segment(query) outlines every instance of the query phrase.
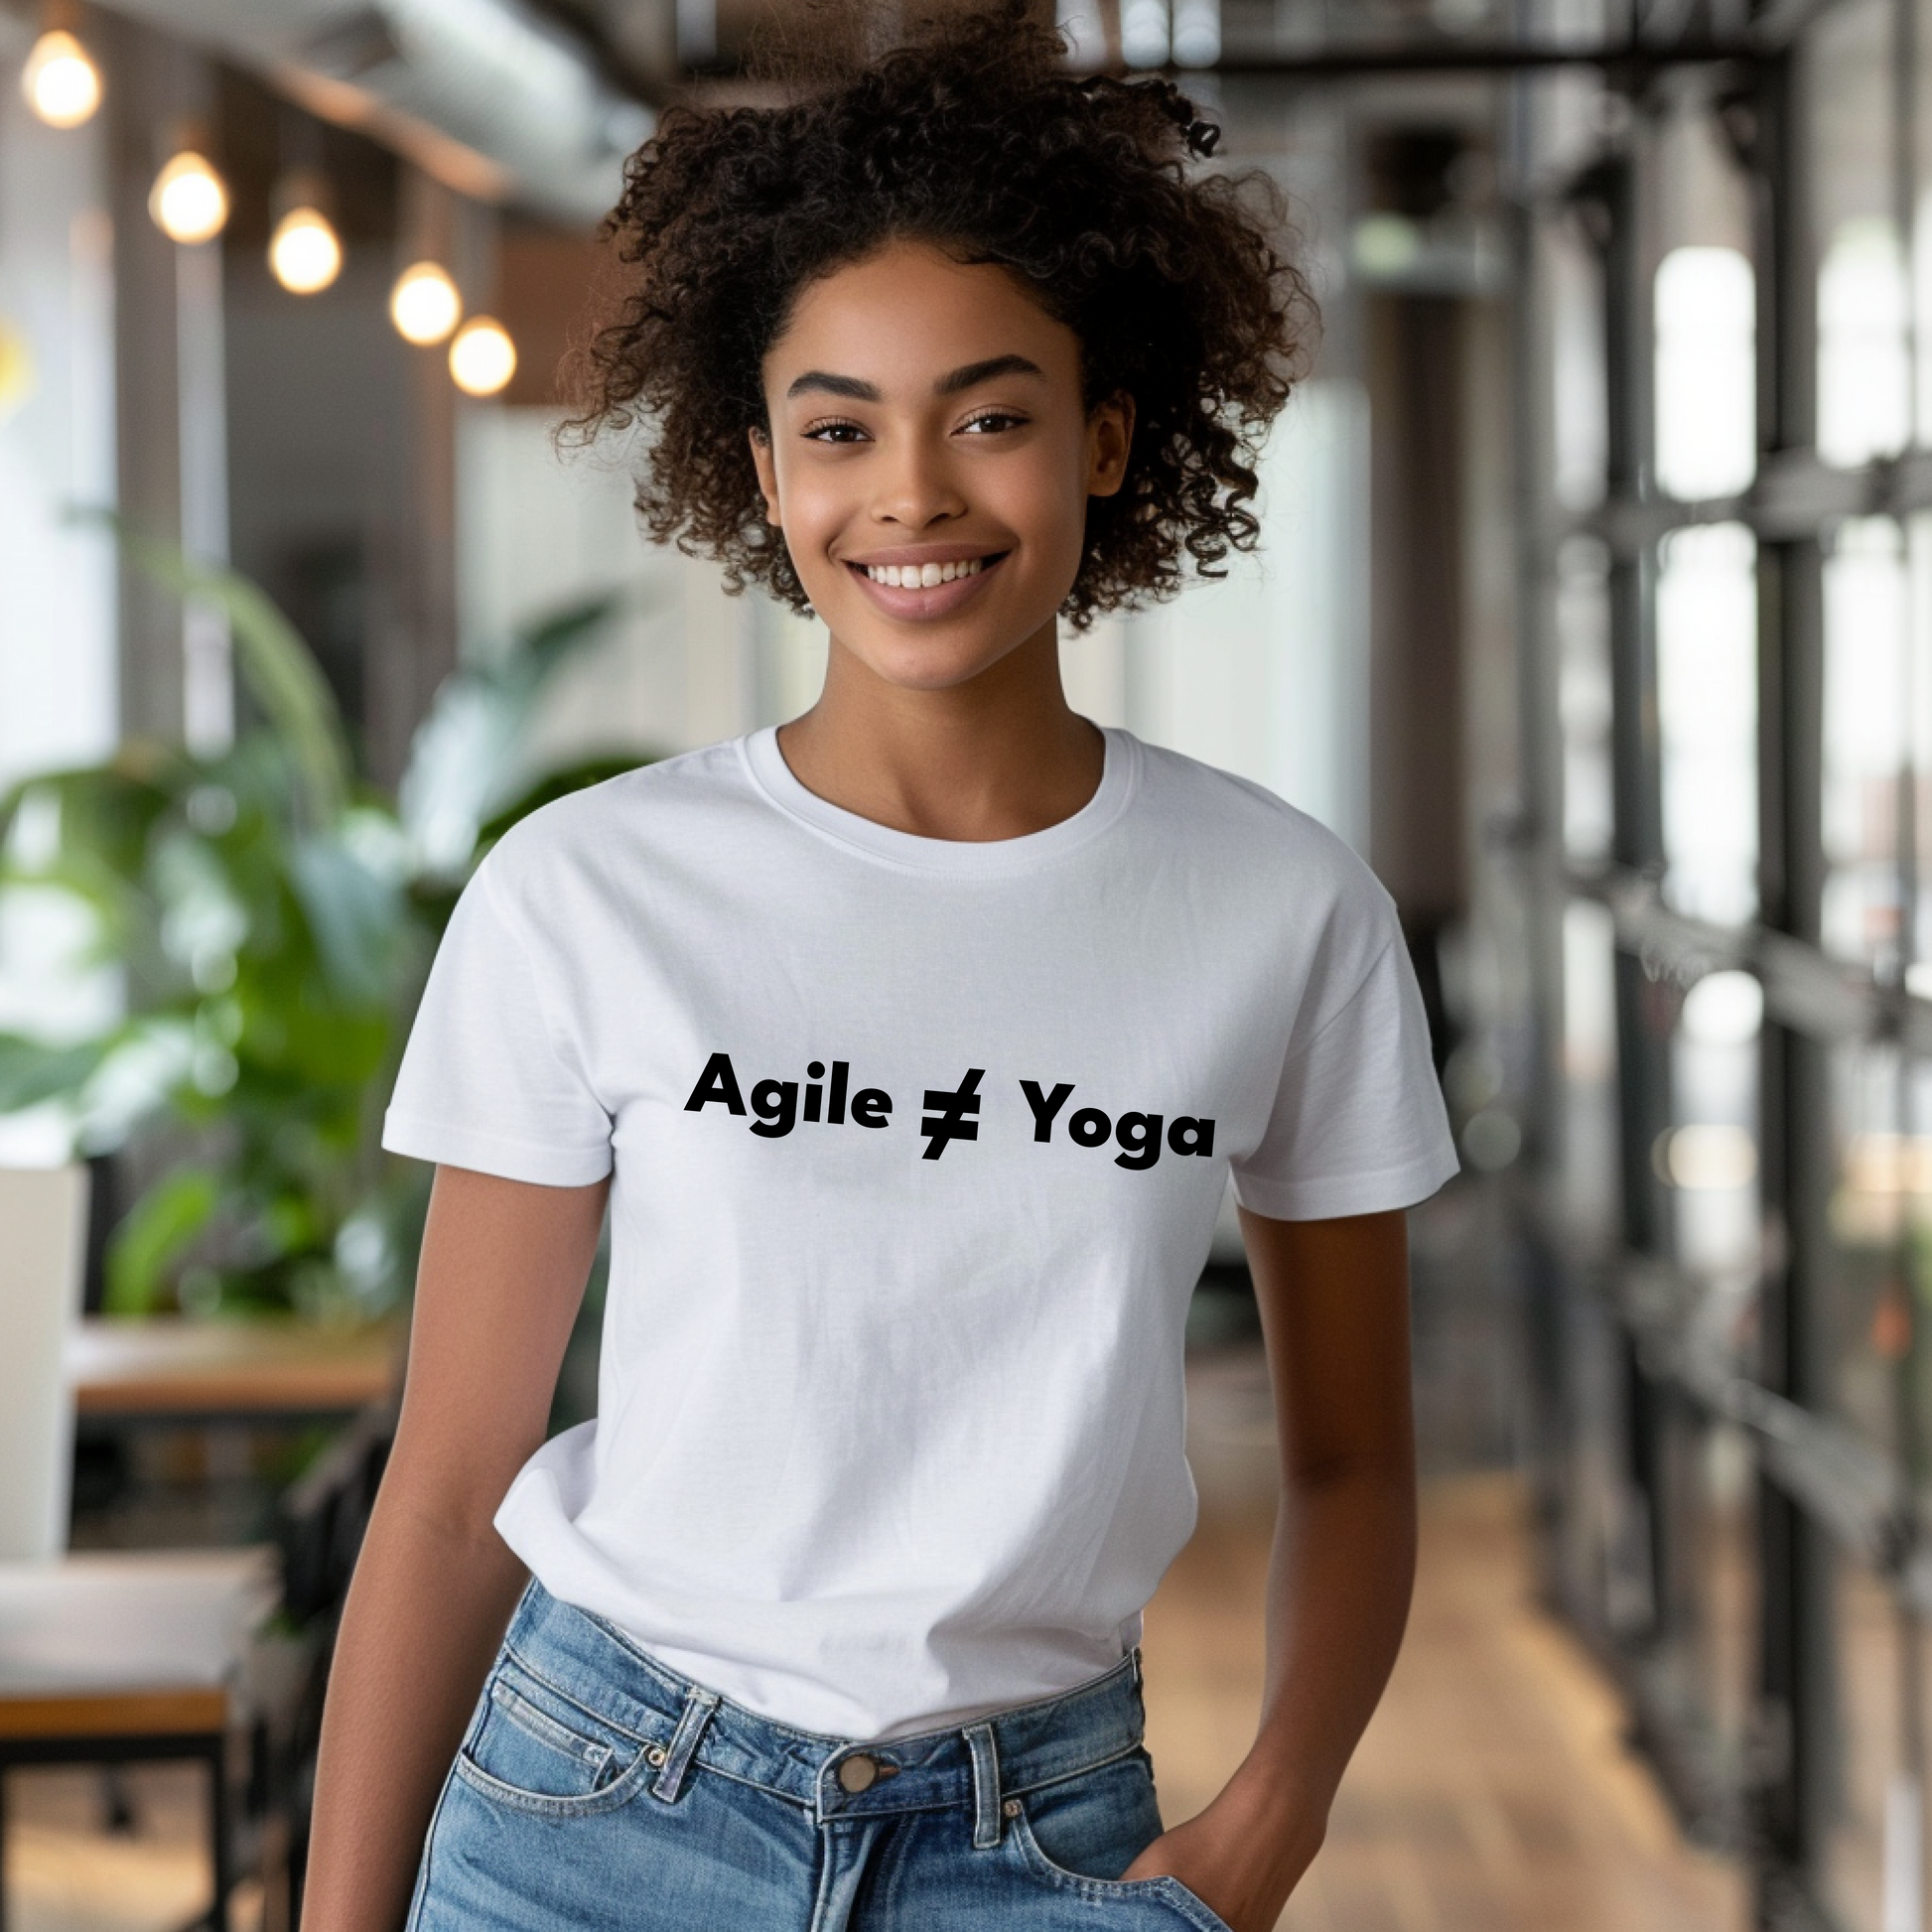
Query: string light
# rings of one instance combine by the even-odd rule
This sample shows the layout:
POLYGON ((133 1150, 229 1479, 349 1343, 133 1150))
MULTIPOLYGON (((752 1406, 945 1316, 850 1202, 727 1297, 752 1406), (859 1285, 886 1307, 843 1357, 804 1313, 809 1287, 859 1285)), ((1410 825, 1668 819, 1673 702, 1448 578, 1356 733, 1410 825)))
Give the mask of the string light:
POLYGON ((42 34, 32 49, 22 73, 23 94, 33 111, 45 124, 62 130, 81 126, 95 113, 102 96, 101 74, 82 44, 71 32, 56 27, 42 34))
POLYGON ((276 280, 289 292, 306 296, 326 289, 338 278, 343 262, 343 247, 333 224, 319 208, 307 204, 290 208, 276 223, 269 244, 268 261, 276 280))
POLYGON ((456 328, 462 314, 462 299, 449 273, 435 261, 422 260, 406 268, 395 283, 390 296, 390 317, 399 334, 412 345, 427 346, 444 342, 456 328))
POLYGON ((485 316, 472 319, 455 336, 448 355, 452 377, 463 392, 479 398, 495 395, 507 385, 516 368, 516 350, 508 334, 496 320, 485 316))
POLYGON ((190 146, 175 154, 158 173, 148 201, 152 219, 171 239, 184 244, 205 243, 220 233, 229 215, 229 196, 224 182, 206 157, 190 146))

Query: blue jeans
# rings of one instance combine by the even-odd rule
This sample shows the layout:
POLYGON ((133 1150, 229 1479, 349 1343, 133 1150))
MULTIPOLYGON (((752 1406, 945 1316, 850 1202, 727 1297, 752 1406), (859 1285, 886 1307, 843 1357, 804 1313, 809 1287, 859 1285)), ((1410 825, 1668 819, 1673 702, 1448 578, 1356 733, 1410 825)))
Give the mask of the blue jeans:
POLYGON ((1101 1932, 1102 1927, 1228 1932, 1220 1919, 1173 1877, 1121 1882, 1118 1875, 1162 1830, 1143 1732, 1138 1657, 1076 1692, 959 1727, 874 1746, 794 1731, 755 1716, 666 1670, 601 1620, 558 1601, 533 1583, 516 1614, 434 1814, 417 1884, 409 1932, 1101 1932))

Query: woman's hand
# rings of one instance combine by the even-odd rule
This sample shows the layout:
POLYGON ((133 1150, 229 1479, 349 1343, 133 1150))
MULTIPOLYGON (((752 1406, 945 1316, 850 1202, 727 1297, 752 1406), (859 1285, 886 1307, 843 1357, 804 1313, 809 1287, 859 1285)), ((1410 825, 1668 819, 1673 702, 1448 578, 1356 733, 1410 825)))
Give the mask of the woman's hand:
POLYGON ((1232 1780, 1206 1810, 1149 1845, 1124 1875, 1132 1879, 1173 1874, 1238 1932, 1271 1932, 1287 1899, 1319 1849, 1334 1791, 1386 1683, 1401 1641, 1413 1580, 1416 1499, 1409 1369, 1406 1223, 1399 1211, 1308 1223, 1276 1221, 1243 1211, 1241 1218, 1267 1345, 1282 1460, 1282 1490, 1268 1593, 1268 1673, 1258 1739, 1232 1780))
POLYGON ((1226 1922, 1233 1932, 1273 1932, 1287 1899, 1320 1847, 1326 1816, 1311 1807, 1299 1816, 1267 1788, 1255 1789, 1240 1775, 1199 1815, 1166 1833, 1146 1848, 1123 1876, 1130 1881, 1171 1874, 1226 1922))

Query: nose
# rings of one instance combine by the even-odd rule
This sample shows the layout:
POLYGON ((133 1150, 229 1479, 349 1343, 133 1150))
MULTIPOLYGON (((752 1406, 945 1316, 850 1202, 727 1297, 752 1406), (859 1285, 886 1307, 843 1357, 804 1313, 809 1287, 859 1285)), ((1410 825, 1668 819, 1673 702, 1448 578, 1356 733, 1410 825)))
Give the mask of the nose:
POLYGON ((874 519, 913 534, 963 514, 967 507, 941 452, 934 451, 920 439, 907 438, 889 450, 879 470, 871 509, 874 519))

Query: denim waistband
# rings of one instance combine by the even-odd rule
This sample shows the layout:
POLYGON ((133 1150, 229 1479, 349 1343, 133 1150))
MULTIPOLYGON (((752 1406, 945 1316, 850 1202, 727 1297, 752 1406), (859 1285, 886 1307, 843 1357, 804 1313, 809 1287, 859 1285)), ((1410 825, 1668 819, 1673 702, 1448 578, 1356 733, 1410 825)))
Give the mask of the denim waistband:
POLYGON ((1066 1694, 998 1713, 973 1724, 875 1744, 794 1730, 749 1712, 663 1666, 603 1619, 557 1599, 533 1582, 510 1626, 505 1644, 516 1664, 604 1723, 638 1739, 656 1770, 656 1795, 674 1800, 693 1766, 767 1789, 826 1820, 966 1805, 975 1813, 975 1841, 997 1842, 1002 1800, 1091 1770, 1139 1748, 1144 1726, 1138 1652, 1104 1675, 1066 1694))

